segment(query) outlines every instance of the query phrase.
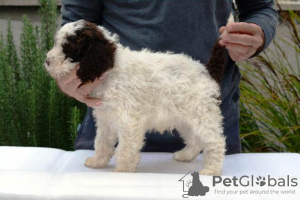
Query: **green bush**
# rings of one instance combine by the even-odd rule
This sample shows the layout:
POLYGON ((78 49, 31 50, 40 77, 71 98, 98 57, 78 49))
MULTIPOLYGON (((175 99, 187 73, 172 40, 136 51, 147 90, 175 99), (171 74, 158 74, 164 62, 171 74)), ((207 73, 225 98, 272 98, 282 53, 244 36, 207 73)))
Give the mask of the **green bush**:
POLYGON ((272 44, 273 46, 260 55, 240 65, 243 77, 241 83, 241 113, 240 126, 243 149, 246 152, 281 151, 300 152, 300 85, 299 54, 300 46, 299 29, 297 25, 300 21, 298 15, 291 11, 289 13, 281 12, 282 24, 288 28, 276 36, 272 44))
POLYGON ((57 9, 55 1, 44 0, 40 0, 40 8, 39 12, 42 20, 41 27, 34 27, 27 16, 23 16, 23 31, 21 37, 21 46, 19 52, 15 48, 14 40, 12 35, 10 21, 8 21, 8 27, 6 41, 1 34, 0 41, 0 124, 0 145, 19 146, 28 146, 51 147, 69 150, 73 149, 73 146, 76 129, 82 118, 85 111, 85 106, 67 97, 59 91, 54 80, 50 77, 44 69, 44 62, 48 51, 53 45, 53 37, 56 30, 57 9))

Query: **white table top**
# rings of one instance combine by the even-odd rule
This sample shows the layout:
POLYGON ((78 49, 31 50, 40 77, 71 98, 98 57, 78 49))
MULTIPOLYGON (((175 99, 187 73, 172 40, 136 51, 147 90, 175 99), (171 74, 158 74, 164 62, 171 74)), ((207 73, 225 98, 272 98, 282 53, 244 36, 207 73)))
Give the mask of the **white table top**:
MULTIPOLYGON (((171 153, 141 153, 142 158, 137 173, 115 173, 111 172, 116 163, 113 158, 107 169, 92 169, 84 167, 84 162, 86 158, 91 156, 95 153, 90 150, 82 150, 69 152, 57 149, 45 148, 19 147, 0 147, 0 199, 73 199, 143 199, 183 199, 182 195, 188 193, 183 191, 183 182, 179 180, 191 171, 197 171, 201 168, 202 162, 202 155, 200 154, 197 159, 191 162, 180 162, 173 160, 171 153)), ((300 154, 294 153, 249 153, 243 154, 227 155, 225 158, 222 179, 245 176, 242 183, 254 178, 254 185, 245 187, 240 186, 236 188, 232 183, 230 187, 220 183, 217 186, 213 186, 213 177, 209 176, 200 176, 201 183, 210 188, 209 192, 203 197, 198 196, 197 199, 263 199, 281 199, 285 198, 290 199, 300 199, 300 154), (256 178, 259 176, 265 177, 270 183, 289 180, 290 185, 292 177, 297 186, 287 186, 287 181, 283 187, 278 185, 272 186, 259 186, 255 184, 256 178), (290 194, 270 194, 273 190, 279 192, 291 190, 290 194), (255 193, 268 190, 269 194, 250 194, 251 190, 255 193), (237 192, 237 194, 219 194, 222 192, 237 192), (245 193, 241 193, 244 189, 245 193)), ((189 174, 184 178, 192 180, 192 178, 189 174)))

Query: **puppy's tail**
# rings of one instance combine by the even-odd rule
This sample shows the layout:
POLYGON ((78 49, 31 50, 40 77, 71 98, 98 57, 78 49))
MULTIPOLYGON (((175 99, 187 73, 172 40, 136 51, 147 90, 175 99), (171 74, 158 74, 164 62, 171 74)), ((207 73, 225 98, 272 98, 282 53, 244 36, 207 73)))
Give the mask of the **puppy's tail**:
POLYGON ((223 77, 224 77, 225 69, 227 65, 227 61, 228 55, 227 51, 223 45, 222 47, 219 43, 219 39, 220 40, 219 38, 215 44, 214 44, 210 59, 206 65, 206 67, 211 77, 219 84, 220 84, 223 77))

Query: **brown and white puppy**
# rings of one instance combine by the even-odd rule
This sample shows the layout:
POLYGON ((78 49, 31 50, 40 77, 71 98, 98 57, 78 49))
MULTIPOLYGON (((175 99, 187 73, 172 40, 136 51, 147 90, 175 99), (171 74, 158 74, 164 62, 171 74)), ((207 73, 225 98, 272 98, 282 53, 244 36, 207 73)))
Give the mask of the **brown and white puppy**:
POLYGON ((223 76, 225 64, 225 50, 216 41, 211 58, 206 66, 184 54, 153 52, 147 49, 140 51, 133 51, 119 43, 116 35, 112 34, 102 27, 93 24, 86 21, 81 20, 76 22, 67 24, 58 31, 55 44, 52 50, 48 52, 45 67, 54 79, 67 73, 78 64, 80 64, 77 75, 83 83, 91 82, 105 73, 108 75, 89 96, 101 98, 103 102, 102 106, 94 108, 93 114, 95 118, 97 129, 97 135, 95 141, 95 155, 84 162, 87 167, 98 168, 106 167, 112 156, 115 155, 117 164, 114 171, 121 172, 135 172, 140 161, 139 153, 144 144, 144 136, 147 131, 155 129, 160 132, 177 129, 187 145, 181 150, 174 153, 174 159, 180 161, 190 161, 196 158, 203 149, 203 164, 200 174, 213 175, 221 174, 225 150, 225 139, 223 135, 222 118, 220 107, 220 89, 219 84, 223 76), (118 140, 119 144, 115 150, 115 145, 118 140))

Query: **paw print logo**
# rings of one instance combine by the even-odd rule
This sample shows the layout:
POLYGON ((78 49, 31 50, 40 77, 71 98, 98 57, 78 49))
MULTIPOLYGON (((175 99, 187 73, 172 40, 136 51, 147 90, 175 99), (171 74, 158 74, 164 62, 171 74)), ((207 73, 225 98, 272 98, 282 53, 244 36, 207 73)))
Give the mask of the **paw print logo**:
POLYGON ((260 176, 255 179, 257 179, 256 184, 260 186, 264 186, 266 184, 265 177, 262 177, 260 176))

